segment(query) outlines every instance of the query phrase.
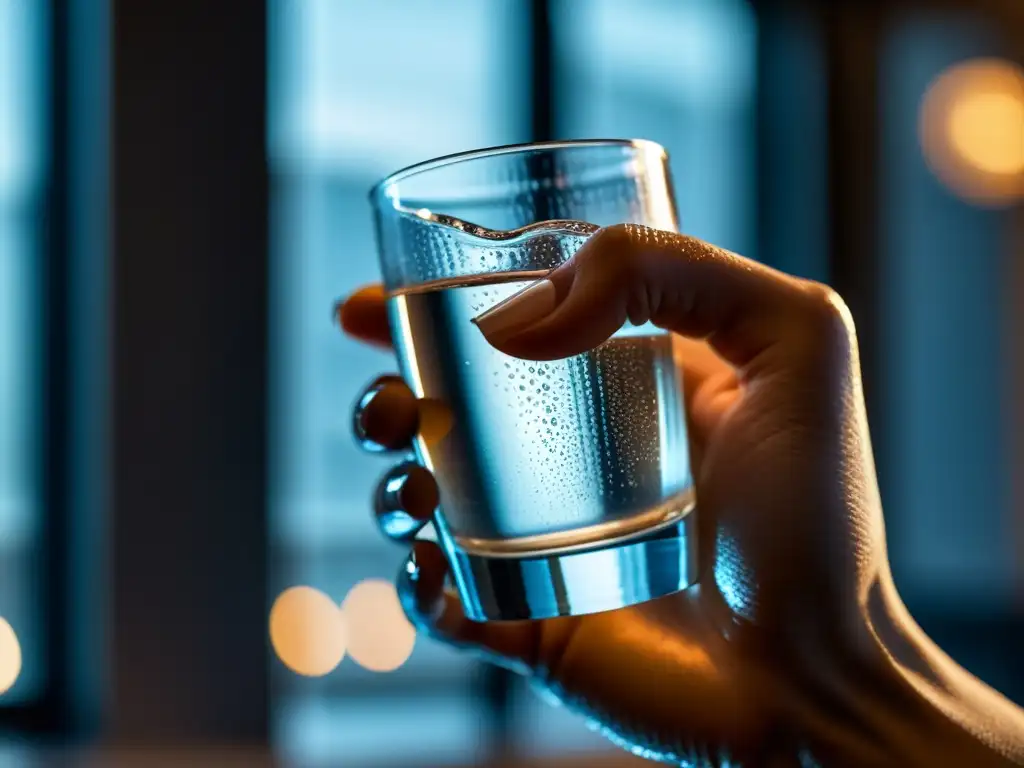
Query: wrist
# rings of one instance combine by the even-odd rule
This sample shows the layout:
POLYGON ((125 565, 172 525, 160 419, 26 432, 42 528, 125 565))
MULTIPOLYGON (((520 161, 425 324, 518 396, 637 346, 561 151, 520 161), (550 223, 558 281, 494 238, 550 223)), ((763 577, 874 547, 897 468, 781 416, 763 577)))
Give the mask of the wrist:
POLYGON ((909 615, 887 573, 871 585, 838 651, 823 665, 823 673, 811 677, 802 699, 807 724, 807 746, 821 766, 878 765, 921 766, 949 765, 994 766, 1024 765, 1024 718, 1018 708, 957 665, 931 641, 909 615))

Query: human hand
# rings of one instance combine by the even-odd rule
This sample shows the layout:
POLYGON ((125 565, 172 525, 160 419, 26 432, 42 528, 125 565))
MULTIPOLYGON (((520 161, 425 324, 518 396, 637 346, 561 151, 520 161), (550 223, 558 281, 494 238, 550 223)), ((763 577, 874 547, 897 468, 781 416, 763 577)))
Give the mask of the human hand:
MULTIPOLYGON (((901 605, 890 577, 861 386, 855 334, 848 310, 830 288, 791 277, 685 236, 627 224, 603 229, 535 288, 477 318, 481 332, 501 352, 531 360, 563 358, 589 350, 607 339, 627 321, 652 323, 679 334, 678 361, 683 369, 698 506, 702 579, 686 592, 620 611, 534 622, 476 623, 466 620, 456 598, 444 591, 446 560, 435 544, 418 540, 398 586, 410 616, 420 629, 529 676, 536 685, 591 719, 609 738, 645 756, 681 764, 759 764, 913 765, 922 752, 901 719, 882 715, 901 705, 920 722, 940 721, 895 667, 902 664, 941 665, 901 605)), ((423 407, 399 379, 385 376, 361 397, 355 426, 369 446, 406 451, 424 419, 423 407)), ((376 495, 380 525, 392 538, 405 539, 438 506, 438 488, 424 468, 403 464, 387 477, 376 495)), ((390 343, 383 296, 376 286, 356 293, 341 308, 342 326, 355 337, 381 346, 390 343)), ((962 745, 948 733, 938 739, 952 755, 962 745)))

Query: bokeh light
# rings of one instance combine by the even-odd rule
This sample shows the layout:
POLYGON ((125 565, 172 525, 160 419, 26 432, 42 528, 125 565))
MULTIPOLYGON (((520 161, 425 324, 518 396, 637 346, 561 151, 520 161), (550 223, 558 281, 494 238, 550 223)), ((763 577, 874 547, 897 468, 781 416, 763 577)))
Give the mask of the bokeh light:
POLYGON ((1024 70, 1012 62, 996 59, 978 59, 961 63, 946 70, 930 86, 922 103, 920 125, 922 146, 929 165, 941 181, 959 196, 979 205, 1008 205, 1024 197, 1024 70))
POLYGON ((962 158, 983 172, 1006 175, 1016 175, 1024 171, 1024 99, 1018 99, 1006 93, 989 93, 982 92, 967 95, 953 106, 949 113, 948 128, 952 146, 962 158))
POLYGON ((297 586, 285 590, 275 601, 270 613, 269 626, 271 642, 277 656, 287 667, 298 674, 310 677, 324 676, 334 670, 343 659, 346 648, 346 633, 345 622, 340 609, 326 594, 307 586, 297 586))
POLYGON ((347 595, 342 605, 349 631, 348 654, 358 663, 366 669, 377 672, 390 672, 402 666, 411 654, 415 643, 415 630, 404 615, 394 584, 380 579, 367 579, 354 586, 347 595))
POLYGON ((22 657, 20 645, 17 636, 10 624, 0 616, 0 696, 11 689, 18 678, 22 667, 22 657))

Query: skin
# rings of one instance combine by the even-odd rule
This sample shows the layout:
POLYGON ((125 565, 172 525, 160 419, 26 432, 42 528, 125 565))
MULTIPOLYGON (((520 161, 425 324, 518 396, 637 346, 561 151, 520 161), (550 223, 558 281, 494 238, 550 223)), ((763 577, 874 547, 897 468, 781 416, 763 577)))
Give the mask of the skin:
MULTIPOLYGON (((548 360, 580 353, 608 339, 625 321, 654 323, 679 335, 677 361, 683 370, 698 501, 702 574, 698 585, 680 594, 620 611, 536 622, 476 623, 466 620, 455 597, 444 590, 446 559, 431 542, 417 541, 398 585, 410 617, 425 633, 527 675, 539 689, 588 716, 609 738, 637 754, 675 765, 812 766, 999 766, 1024 764, 1024 712, 955 664, 925 636, 904 608, 892 580, 861 387, 856 336, 848 310, 829 288, 780 273, 692 238, 628 224, 601 230, 567 263, 549 275, 555 303, 539 316, 486 336, 499 350, 524 359, 548 360)), ((358 432, 368 446, 407 452, 419 426, 435 421, 401 381, 390 377, 371 385, 354 418, 358 432)), ((409 481, 377 506, 383 531, 407 541, 438 504, 436 485, 425 468, 404 469, 409 481), (398 516, 413 525, 387 525, 398 516)), ((390 345, 383 291, 375 285, 357 292, 339 307, 345 332, 371 345, 390 345)))

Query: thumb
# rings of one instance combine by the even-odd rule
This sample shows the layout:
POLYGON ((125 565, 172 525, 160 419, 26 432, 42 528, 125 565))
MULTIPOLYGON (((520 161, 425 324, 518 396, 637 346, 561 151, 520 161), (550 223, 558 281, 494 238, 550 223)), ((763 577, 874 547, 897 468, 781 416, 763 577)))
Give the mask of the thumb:
POLYGON ((838 297, 825 286, 794 278, 691 237, 626 223, 603 229, 594 234, 569 261, 529 287, 493 307, 474 320, 488 341, 499 350, 520 358, 543 360, 567 357, 592 349, 618 331, 627 320, 636 325, 647 323, 690 337, 706 338, 718 354, 735 367, 744 368, 769 350, 780 348, 791 354, 822 349, 822 330, 832 339, 851 335, 849 314, 838 297))

